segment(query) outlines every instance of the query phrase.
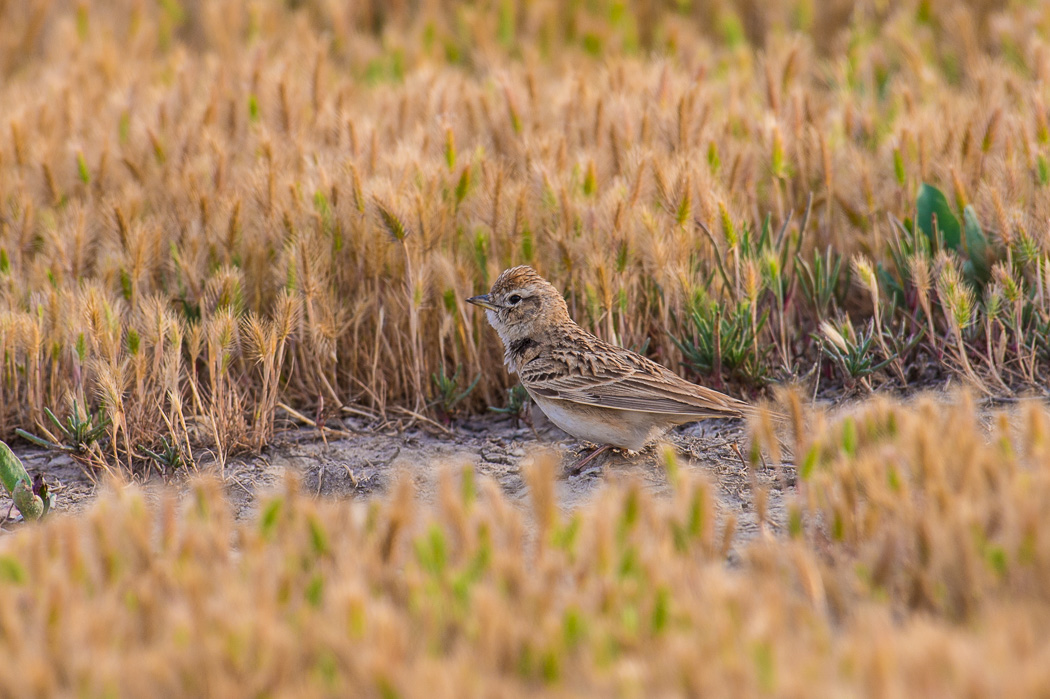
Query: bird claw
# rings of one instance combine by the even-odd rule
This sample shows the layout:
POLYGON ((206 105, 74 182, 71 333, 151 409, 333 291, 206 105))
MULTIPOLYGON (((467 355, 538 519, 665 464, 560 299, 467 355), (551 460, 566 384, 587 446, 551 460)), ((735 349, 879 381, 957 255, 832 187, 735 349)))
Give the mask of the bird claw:
POLYGON ((567 469, 568 473, 572 475, 579 475, 583 472, 583 467, 593 460, 599 455, 612 448, 610 445, 605 445, 598 448, 594 451, 576 462, 567 469))

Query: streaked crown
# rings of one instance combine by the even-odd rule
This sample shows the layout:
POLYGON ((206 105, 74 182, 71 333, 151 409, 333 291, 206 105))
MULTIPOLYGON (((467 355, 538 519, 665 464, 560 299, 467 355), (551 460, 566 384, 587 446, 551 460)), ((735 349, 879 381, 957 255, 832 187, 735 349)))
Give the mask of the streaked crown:
POLYGON ((496 280, 491 288, 490 295, 495 296, 502 296, 510 292, 533 286, 541 288, 545 286, 554 291, 553 287, 532 268, 526 265, 521 265, 503 271, 496 280))

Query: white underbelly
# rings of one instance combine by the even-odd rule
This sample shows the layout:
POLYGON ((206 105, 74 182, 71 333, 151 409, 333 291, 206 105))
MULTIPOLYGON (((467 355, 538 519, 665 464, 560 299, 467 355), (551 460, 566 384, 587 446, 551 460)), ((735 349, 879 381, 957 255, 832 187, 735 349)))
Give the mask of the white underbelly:
POLYGON ((650 439, 655 438, 662 430, 654 429, 653 420, 658 416, 651 414, 580 405, 533 396, 534 400, 547 417, 562 430, 579 439, 602 445, 607 445, 636 451, 642 449, 650 439))

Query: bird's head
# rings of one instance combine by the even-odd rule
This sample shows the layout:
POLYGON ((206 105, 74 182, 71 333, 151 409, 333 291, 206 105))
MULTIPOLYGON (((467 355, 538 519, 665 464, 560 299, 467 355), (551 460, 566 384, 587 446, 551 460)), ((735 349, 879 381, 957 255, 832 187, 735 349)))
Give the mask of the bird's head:
POLYGON ((566 303, 558 290, 528 266, 519 266, 505 270, 500 274, 488 294, 468 298, 468 302, 486 309, 489 322, 498 333, 504 345, 508 347, 519 341, 544 335, 552 327, 565 322, 569 317, 566 303))

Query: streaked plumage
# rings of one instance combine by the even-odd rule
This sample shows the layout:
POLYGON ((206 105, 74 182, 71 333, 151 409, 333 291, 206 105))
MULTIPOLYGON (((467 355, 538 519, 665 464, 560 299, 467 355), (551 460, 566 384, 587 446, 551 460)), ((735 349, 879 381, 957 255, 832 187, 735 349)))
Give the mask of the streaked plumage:
POLYGON ((517 373, 526 390, 551 421, 570 435, 598 444, 638 451, 675 425, 713 417, 739 417, 751 411, 751 406, 711 389, 690 383, 662 366, 634 352, 603 341, 580 327, 569 317, 567 305, 556 289, 528 266, 504 270, 488 295, 470 298, 469 302, 487 308, 487 317, 505 345, 505 362, 512 373, 517 373))

